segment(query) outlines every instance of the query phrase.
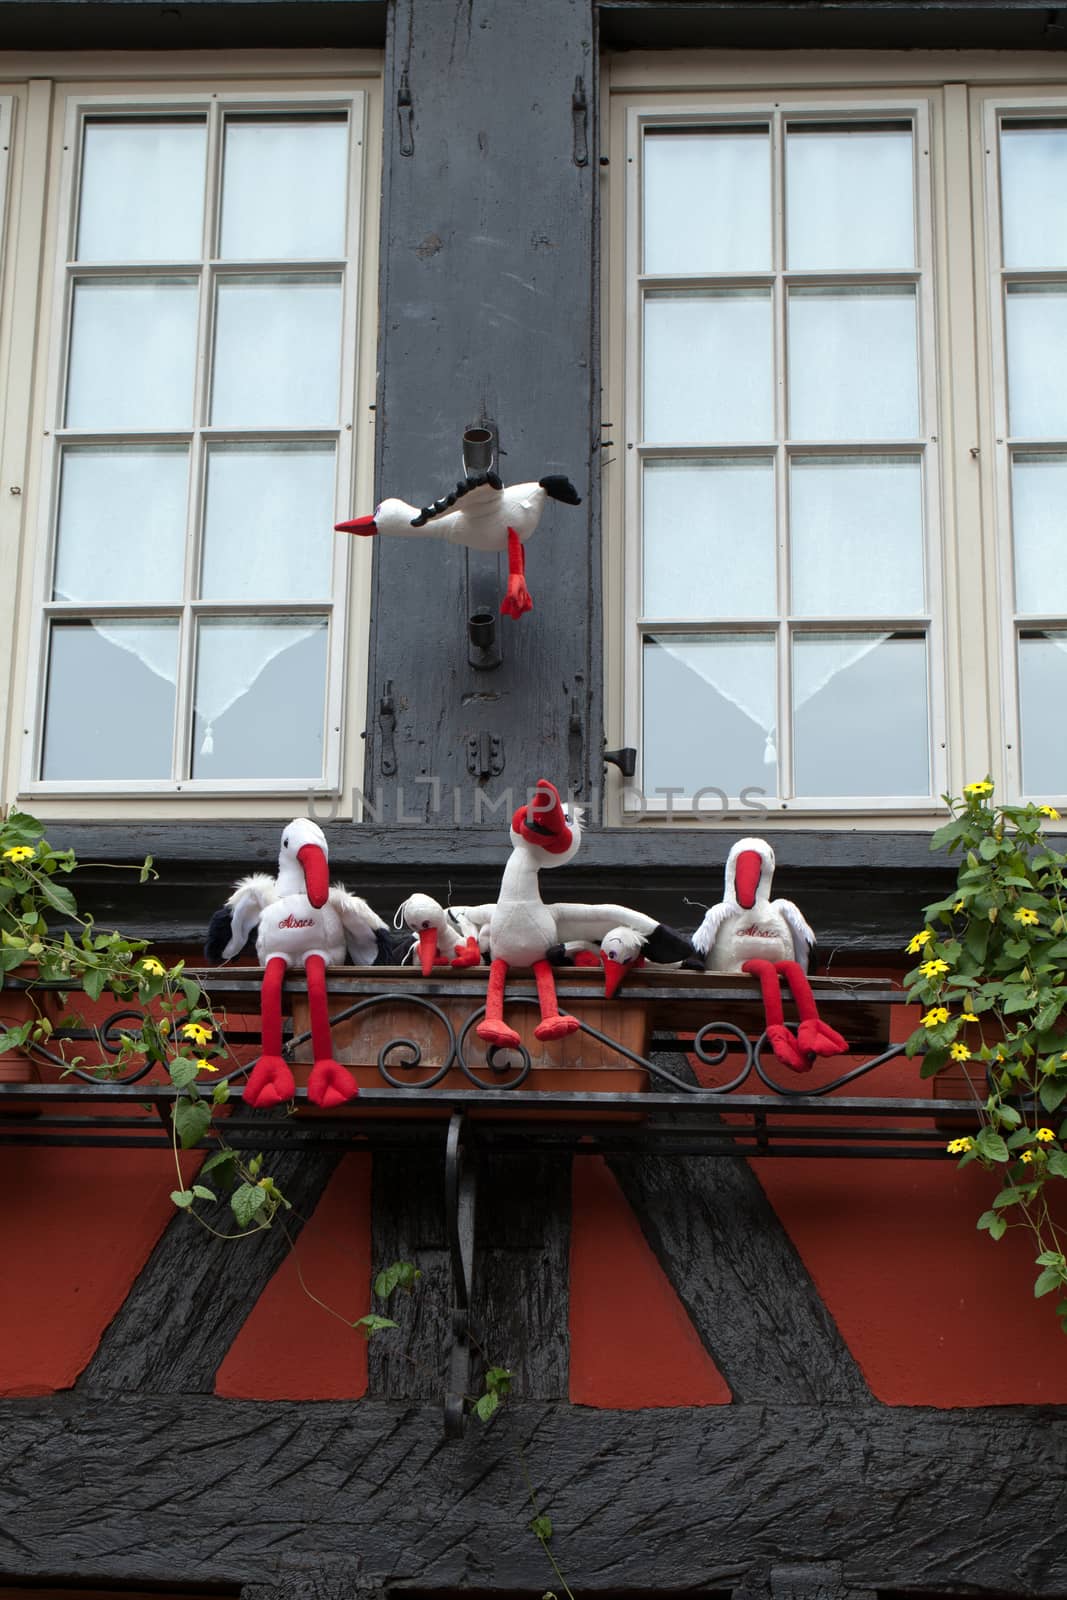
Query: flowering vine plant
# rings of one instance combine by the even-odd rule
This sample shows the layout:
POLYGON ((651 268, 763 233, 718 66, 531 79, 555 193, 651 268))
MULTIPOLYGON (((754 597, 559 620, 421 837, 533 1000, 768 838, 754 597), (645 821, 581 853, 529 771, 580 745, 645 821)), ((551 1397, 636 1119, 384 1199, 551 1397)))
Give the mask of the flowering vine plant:
POLYGON ((1063 1232, 1054 1219, 1055 1180, 1067 1177, 1067 975, 1067 856, 1052 848, 1043 834, 1043 823, 1060 819, 1052 806, 999 806, 989 778, 967 785, 960 800, 945 795, 952 819, 934 834, 931 847, 961 854, 955 891, 925 909, 923 926, 906 948, 921 960, 906 978, 909 997, 927 1008, 907 1044, 908 1055, 922 1054, 922 1077, 930 1077, 952 1062, 960 1064, 971 1085, 980 1123, 974 1136, 954 1139, 947 1147, 962 1166, 975 1162, 1003 1177, 1002 1186, 977 1225, 999 1240, 1011 1226, 1028 1229, 1036 1250, 1035 1297, 1057 1293, 1056 1312, 1067 1333, 1067 1260, 1063 1232))

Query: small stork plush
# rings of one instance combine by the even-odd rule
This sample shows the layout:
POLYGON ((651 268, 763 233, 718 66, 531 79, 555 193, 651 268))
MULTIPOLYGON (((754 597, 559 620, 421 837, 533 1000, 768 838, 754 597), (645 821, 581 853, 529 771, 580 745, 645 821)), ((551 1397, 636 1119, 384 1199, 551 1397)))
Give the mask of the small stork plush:
POLYGON ((809 1070, 815 1057, 846 1053, 849 1047, 844 1038, 819 1018, 807 973, 816 937, 796 905, 786 899, 769 900, 775 859, 771 846, 758 838, 742 838, 731 848, 726 865, 723 901, 710 908, 692 941, 708 972, 752 974, 760 984, 767 1022, 767 1036, 776 1057, 796 1071, 809 1070), (778 977, 783 977, 792 994, 800 1020, 795 1039, 785 1023, 778 977))
POLYGON ((500 608, 502 614, 517 618, 534 607, 525 582, 525 544, 537 528, 549 498, 575 506, 582 502, 568 478, 552 474, 535 482, 505 487, 498 476, 492 472, 468 476, 458 483, 455 490, 421 510, 397 498, 385 499, 372 515, 336 524, 336 531, 366 536, 381 534, 406 537, 425 535, 482 552, 507 552, 509 573, 507 589, 500 608))
POLYGON ((354 1077, 333 1058, 325 979, 325 966, 342 964, 348 954, 356 965, 374 965, 387 932, 385 924, 364 900, 329 882, 327 842, 320 828, 307 818, 297 818, 283 830, 277 877, 257 874, 239 881, 221 916, 230 915, 230 936, 220 952, 224 961, 238 955, 255 929, 258 962, 265 968, 261 993, 263 1051, 243 1090, 245 1104, 264 1108, 290 1099, 296 1090, 293 1073, 282 1055, 282 990, 285 974, 293 966, 303 966, 307 982, 314 1062, 308 1083, 308 1099, 324 1108, 343 1104, 359 1093, 354 1077))
POLYGON ((410 896, 398 909, 396 923, 410 931, 415 937, 415 949, 424 977, 432 976, 433 966, 447 964, 459 968, 478 965, 482 958, 476 932, 463 907, 445 907, 428 895, 417 893, 410 896))

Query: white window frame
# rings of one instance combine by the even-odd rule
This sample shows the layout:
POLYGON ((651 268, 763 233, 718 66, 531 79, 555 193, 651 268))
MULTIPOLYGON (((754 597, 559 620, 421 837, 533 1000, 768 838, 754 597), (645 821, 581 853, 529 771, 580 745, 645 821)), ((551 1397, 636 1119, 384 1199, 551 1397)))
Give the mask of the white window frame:
MULTIPOLYGON (((373 84, 340 70, 336 56, 328 65, 329 88, 308 81, 295 61, 283 77, 254 72, 205 84, 202 71, 185 88, 180 70, 159 93, 150 82, 107 92, 75 85, 59 95, 52 137, 63 151, 50 232, 55 277, 49 316, 43 318, 37 361, 48 360, 42 441, 37 467, 36 556, 32 598, 33 634, 28 638, 19 791, 45 816, 50 798, 61 801, 64 814, 100 815, 100 799, 141 800, 137 814, 185 815, 196 798, 242 799, 242 808, 289 814, 295 795, 337 796, 351 791, 359 756, 357 728, 346 729, 346 718, 363 720, 359 690, 366 684, 370 558, 351 548, 355 541, 334 539, 331 597, 320 603, 273 603, 255 607, 258 613, 292 615, 302 611, 330 618, 323 718, 323 771, 317 780, 44 780, 39 778, 46 683, 48 618, 54 613, 109 615, 108 606, 57 606, 50 599, 61 444, 83 433, 59 428, 65 388, 70 296, 74 277, 142 275, 146 266, 88 269, 72 260, 81 127, 88 115, 151 115, 206 110, 209 122, 209 171, 217 171, 220 123, 225 110, 343 110, 349 116, 350 174, 344 260, 282 263, 287 270, 340 270, 343 279, 339 408, 337 428, 275 430, 279 437, 336 439, 336 517, 350 514, 358 481, 369 495, 372 432, 363 415, 372 415, 373 361, 368 359, 376 264, 376 231, 367 213, 374 186, 366 180, 377 150, 368 113, 373 84), (255 76, 256 88, 241 83, 239 76, 255 76)), ((178 604, 115 607, 115 615, 180 615, 182 648, 175 708, 175 748, 192 737, 192 617, 249 613, 246 605, 192 601, 190 584, 178 604)), ((271 438, 271 431, 200 427, 211 343, 214 286, 219 276, 237 271, 242 264, 205 255, 197 268, 201 296, 194 427, 180 431, 182 439, 271 438)), ((199 498, 206 452, 199 448, 200 470, 189 492, 199 498)), ((151 263, 152 273, 187 269, 187 263, 151 263)), ((177 437, 169 433, 136 434, 144 442, 164 442, 177 437)), ((197 552, 186 549, 187 569, 197 552)))
MULTIPOLYGON (((1003 748, 1002 763, 1007 793, 1012 799, 1051 803, 1067 811, 1067 789, 1054 793, 1027 792, 1023 786, 1018 640, 1019 628, 1067 630, 1067 614, 1022 614, 1016 610, 1012 500, 1012 455, 1019 446, 1009 432, 1004 281, 1066 281, 1067 269, 1009 269, 1002 266, 1000 130, 1002 122, 1017 117, 1057 117, 1067 125, 1067 87, 1055 97, 1031 85, 993 91, 972 91, 973 122, 981 143, 975 154, 976 168, 984 173, 984 229, 975 246, 984 255, 991 403, 992 504, 996 547, 996 598, 1001 669, 998 686, 1003 748)), ((1064 453, 1065 441, 1021 443, 1023 453, 1064 453)))
MULTIPOLYGON (((744 618, 716 623, 715 632, 775 633, 777 643, 779 776, 792 765, 791 639, 801 632, 922 630, 926 636, 931 788, 928 795, 911 797, 764 796, 756 807, 789 815, 930 814, 946 786, 946 693, 943 630, 940 440, 932 198, 931 96, 911 90, 894 93, 827 90, 817 96, 797 89, 743 96, 711 91, 696 101, 669 94, 628 96, 625 108, 625 282, 624 425, 622 442, 626 526, 622 610, 624 624, 622 725, 616 736, 639 751, 635 785, 620 791, 616 820, 668 818, 673 822, 690 820, 686 799, 641 792, 643 626, 639 615, 642 575, 640 521, 642 465, 645 459, 700 454, 703 446, 644 446, 641 431, 641 304, 643 289, 658 280, 640 273, 640 148, 646 127, 714 125, 721 122, 766 121, 779 131, 786 120, 911 118, 915 131, 916 269, 909 273, 840 272, 829 277, 848 284, 892 280, 916 282, 920 427, 916 441, 877 448, 877 454, 918 454, 922 458, 926 612, 909 618, 841 619, 744 618)), ((849 442, 810 445, 786 440, 784 410, 785 284, 821 280, 826 274, 785 272, 781 246, 774 252, 778 265, 765 274, 744 274, 745 283, 764 278, 774 286, 776 371, 779 376, 774 444, 716 447, 709 455, 774 455, 777 492, 778 593, 789 596, 785 519, 785 472, 789 455, 847 454, 849 442)), ((782 226, 781 135, 772 135, 779 171, 775 191, 775 231, 780 242, 782 226)), ((700 284, 732 285, 736 277, 700 275, 700 284)), ((676 631, 700 632, 701 620, 678 621, 676 631)), ((689 287, 698 280, 669 277, 658 282, 689 287)), ((670 631, 650 622, 647 632, 670 631)), ((730 816, 739 814, 735 796, 730 816)))

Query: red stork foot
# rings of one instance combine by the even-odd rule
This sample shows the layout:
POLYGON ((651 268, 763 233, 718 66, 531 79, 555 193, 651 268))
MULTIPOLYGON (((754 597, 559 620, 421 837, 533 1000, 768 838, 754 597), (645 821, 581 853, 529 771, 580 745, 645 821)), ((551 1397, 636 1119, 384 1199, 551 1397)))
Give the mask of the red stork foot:
POLYGON ((847 1041, 838 1033, 819 1018, 811 1018, 800 1023, 797 1036, 799 1047, 812 1055, 829 1056, 846 1053, 850 1050, 847 1041))
POLYGON ((481 952, 476 938, 472 935, 458 949, 451 962, 453 968, 465 968, 481 964, 481 952))
POLYGON ((507 591, 500 607, 501 614, 517 618, 533 609, 533 601, 522 575, 514 575, 509 578, 507 591))
POLYGON ((577 1018, 566 1014, 559 1014, 543 1019, 535 1029, 535 1036, 538 1040, 547 1041, 563 1038, 579 1029, 580 1023, 577 1018))
POLYGON ((514 1048, 521 1044, 520 1036, 515 1030, 502 1021, 485 1018, 476 1027, 477 1036, 485 1042, 493 1046, 514 1048))
POLYGON ((290 1100, 295 1093, 295 1080, 287 1063, 279 1056, 264 1055, 260 1058, 249 1077, 244 1089, 243 1100, 245 1104, 257 1109, 270 1107, 290 1100))
POLYGON ((332 1108, 342 1105, 359 1094, 358 1085, 350 1072, 334 1060, 327 1058, 315 1062, 308 1079, 308 1097, 311 1102, 324 1108, 332 1108))
POLYGON ((767 1028, 767 1036, 776 1059, 798 1072, 810 1071, 813 1061, 811 1052, 803 1049, 784 1023, 776 1023, 767 1028))

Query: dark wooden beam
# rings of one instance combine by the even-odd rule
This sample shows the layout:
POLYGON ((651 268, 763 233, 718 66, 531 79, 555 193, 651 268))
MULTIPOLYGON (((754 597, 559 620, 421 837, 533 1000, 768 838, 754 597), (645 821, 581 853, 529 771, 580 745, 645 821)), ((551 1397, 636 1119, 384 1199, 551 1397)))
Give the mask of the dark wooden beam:
POLYGON ((167 50, 241 48, 382 48, 386 29, 387 0, 176 0, 172 5, 155 0, 25 0, 0 0, 0 35, 5 49, 105 49, 110 48, 167 50))
POLYGON ((517 1405, 454 1445, 442 1445, 439 1408, 387 1402, 289 1404, 130 1394, 7 1401, 0 1404, 0 1568, 10 1580, 44 1577, 183 1586, 290 1582, 301 1571, 357 1562, 362 1582, 398 1588, 511 1588, 539 1594, 554 1582, 541 1548, 526 1528, 531 1512, 520 1460, 525 1461, 540 1504, 555 1524, 553 1550, 575 1592, 657 1588, 741 1589, 750 1573, 762 1587, 774 1566, 840 1563, 846 1588, 1052 1596, 1067 1593, 1067 1544, 1062 1535, 1062 1486, 1067 1465, 1067 1419, 1062 1410, 932 1411, 850 1405, 823 1407, 730 1406, 709 1411, 596 1412, 531 1402, 517 1405))
MULTIPOLYGON (((309 1146, 272 1154, 265 1166, 292 1206, 283 1223, 239 1243, 213 1237, 185 1212, 176 1212, 79 1380, 78 1389, 88 1395, 110 1396, 146 1389, 159 1393, 203 1394, 212 1392, 216 1372, 241 1326, 313 1211, 341 1156, 336 1152, 309 1146)), ((227 1207, 217 1226, 224 1232, 238 1232, 227 1207)))

